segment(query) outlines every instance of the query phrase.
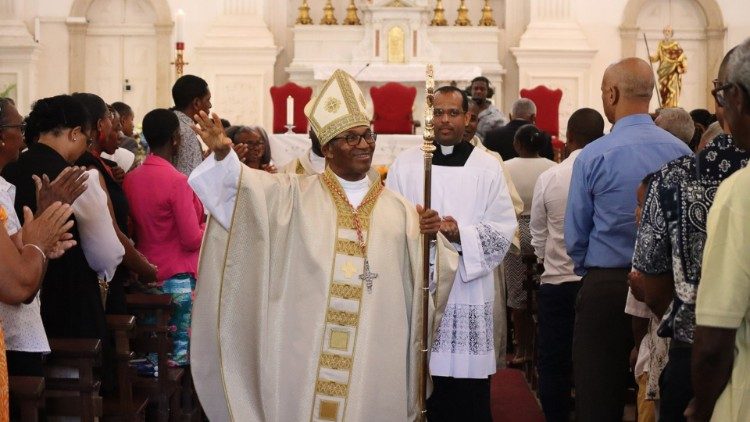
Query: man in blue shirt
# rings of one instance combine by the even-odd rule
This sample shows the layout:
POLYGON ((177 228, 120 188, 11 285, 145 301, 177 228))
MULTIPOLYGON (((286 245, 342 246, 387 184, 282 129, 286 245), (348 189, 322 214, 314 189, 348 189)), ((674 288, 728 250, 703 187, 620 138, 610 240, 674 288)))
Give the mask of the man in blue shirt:
POLYGON ((636 231, 634 215, 637 187, 644 176, 659 169, 663 164, 691 152, 683 142, 655 125, 648 114, 649 104, 654 89, 654 77, 649 64, 639 58, 627 58, 606 69, 601 86, 603 107, 607 119, 614 124, 611 133, 591 143, 582 150, 574 165, 565 218, 565 237, 566 249, 574 264, 575 273, 583 277, 576 307, 573 353, 577 420, 582 422, 593 421, 621 421, 628 373, 628 357, 633 342, 629 316, 624 311, 628 288, 627 279, 633 253, 636 231))

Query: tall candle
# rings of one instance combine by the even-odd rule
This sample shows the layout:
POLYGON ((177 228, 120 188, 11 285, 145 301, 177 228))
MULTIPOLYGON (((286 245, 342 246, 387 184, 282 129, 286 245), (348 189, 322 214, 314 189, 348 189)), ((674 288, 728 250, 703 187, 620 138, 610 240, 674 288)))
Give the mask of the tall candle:
POLYGON ((185 12, 181 9, 179 9, 176 15, 175 23, 176 43, 184 43, 185 12))
POLYGON ((289 125, 293 125, 294 123, 294 101, 292 97, 293 96, 288 96, 286 102, 286 124, 289 125))

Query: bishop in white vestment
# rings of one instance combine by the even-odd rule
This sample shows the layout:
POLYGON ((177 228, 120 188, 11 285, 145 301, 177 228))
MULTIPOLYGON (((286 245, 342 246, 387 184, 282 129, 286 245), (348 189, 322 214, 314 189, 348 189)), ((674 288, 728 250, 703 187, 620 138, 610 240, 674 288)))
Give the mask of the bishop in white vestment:
MULTIPOLYGON (((211 121, 202 119, 201 137, 222 146, 192 173, 189 182, 211 214, 201 254, 192 328, 192 372, 201 402, 211 421, 333 421, 414 420, 418 417, 417 398, 419 335, 422 316, 418 284, 421 279, 420 226, 431 225, 436 233, 440 218, 431 210, 419 217, 414 206, 382 186, 378 177, 366 176, 375 146, 365 111, 364 97, 352 77, 337 70, 306 110, 314 131, 318 134, 330 166, 320 175, 269 174, 242 166, 234 152, 226 153, 226 139, 203 132, 216 129, 211 121)), ((439 274, 453 279, 457 256, 446 240, 438 251, 439 274)))
MULTIPOLYGON (((432 176, 432 208, 445 218, 452 217, 456 233, 448 237, 460 253, 459 266, 442 319, 439 324, 431 350, 430 371, 433 376, 460 379, 486 379, 497 370, 493 338, 494 269, 500 264, 511 245, 517 225, 516 216, 502 169, 494 157, 462 140, 466 109, 464 97, 458 89, 442 88, 436 91, 434 124, 438 149, 433 157, 432 176)), ((423 152, 417 147, 405 151, 398 156, 389 170, 386 185, 416 204, 423 204, 423 188, 421 182, 424 173, 423 152)), ((428 414, 430 420, 453 420, 457 417, 479 420, 486 419, 490 404, 487 400, 485 413, 471 413, 476 409, 467 409, 462 415, 428 414)), ((436 393, 439 386, 435 380, 436 393)))

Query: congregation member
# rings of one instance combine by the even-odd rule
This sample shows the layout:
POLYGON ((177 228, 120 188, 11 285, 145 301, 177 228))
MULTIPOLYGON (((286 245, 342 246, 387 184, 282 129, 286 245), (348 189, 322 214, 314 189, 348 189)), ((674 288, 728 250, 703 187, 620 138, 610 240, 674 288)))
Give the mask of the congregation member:
MULTIPOLYGON (((458 420, 491 421, 489 376, 496 372, 496 354, 494 349, 493 322, 495 287, 495 271, 509 249, 517 226, 516 217, 503 173, 496 159, 462 139, 467 121, 468 97, 457 87, 445 86, 435 90, 434 104, 435 150, 432 162, 432 207, 444 217, 439 231, 460 251, 459 270, 453 282, 444 312, 431 347, 429 367, 434 389, 427 403, 427 416, 430 421, 454 421, 458 420)), ((402 195, 413 204, 423 204, 423 185, 414 182, 424 178, 423 152, 418 146, 399 154, 389 169, 386 187, 402 195)))
MULTIPOLYGON (((705 237, 707 212, 695 213, 696 208, 707 211, 713 208, 713 193, 724 180, 746 165, 750 155, 738 147, 731 136, 720 135, 708 143, 698 154, 682 157, 667 164, 658 171, 650 185, 644 207, 643 220, 636 239, 633 267, 642 274, 640 282, 645 295, 645 301, 659 318, 667 311, 659 329, 660 335, 671 339, 669 357, 660 382, 660 420, 671 421, 685 420, 683 414, 692 396, 690 365, 695 326, 695 311, 696 295, 702 280, 701 267, 705 237)), ((730 50, 720 67, 718 79, 723 82, 727 80, 727 63, 732 54, 730 50)), ((717 110, 723 106, 717 102, 717 110)))
POLYGON ((695 127, 695 132, 690 144, 691 149, 697 152, 696 150, 698 143, 710 125, 717 121, 717 116, 705 109, 695 109, 690 111, 690 115, 695 127))
MULTIPOLYGON (((39 209, 45 211, 35 218, 29 209, 23 209, 25 223, 22 227, 15 209, 15 187, 0 176, 0 247, 3 260, 0 273, 0 317, 7 353, 7 370, 10 375, 25 376, 44 376, 42 368, 43 355, 50 351, 40 312, 39 289, 49 260, 58 258, 75 243, 69 231, 74 223, 69 218, 74 210, 69 206, 85 189, 84 183, 87 177, 81 168, 68 167, 51 183, 39 181, 36 186, 40 200, 39 209)), ((20 151, 25 147, 24 137, 25 125, 12 100, 0 97, 0 172, 8 164, 18 160, 20 151)), ((5 360, 6 352, 3 349, 1 358, 5 360)))
MULTIPOLYGON (((748 216, 750 205, 750 170, 744 168, 737 171, 720 185, 706 223, 707 236, 702 263, 701 282, 698 287, 695 312, 696 326, 693 339, 692 380, 694 399, 685 413, 690 422, 720 421, 738 422, 750 420, 750 397, 747 386, 747 375, 750 371, 748 317, 750 310, 750 269, 748 255, 750 248, 750 226, 748 216)), ((720 78, 712 92, 717 102, 723 106, 723 118, 731 131, 733 141, 738 148, 750 152, 750 39, 747 39, 732 52, 727 66, 725 78, 720 78)))
MULTIPOLYGON (((40 294, 40 310, 45 331, 49 338, 92 338, 101 340, 105 354, 110 352, 105 319, 103 293, 107 282, 111 280, 124 254, 124 249, 116 235, 113 222, 107 210, 107 195, 99 181, 98 170, 88 170, 85 190, 72 204, 74 226, 69 230, 76 245, 69 249, 61 258, 48 261, 40 294)), ((22 209, 27 206, 33 211, 37 210, 37 188, 32 176, 56 178, 79 159, 86 151, 90 136, 95 132, 88 110, 82 102, 69 94, 36 100, 26 122, 26 137, 32 141, 16 163, 6 166, 2 175, 16 187, 15 209, 18 216, 22 217, 22 209)), ((108 361, 102 363, 107 369, 102 372, 104 378, 110 377, 102 388, 110 388, 112 369, 108 361)), ((34 362, 40 372, 42 362, 34 362)))
POLYGON ((508 120, 504 114, 492 103, 491 99, 494 95, 494 90, 491 86, 489 79, 483 76, 480 76, 473 79, 468 89, 470 97, 478 106, 479 112, 477 115, 477 126, 476 135, 482 140, 490 131, 505 125, 508 120))
MULTIPOLYGON (((519 128, 527 124, 535 124, 537 108, 531 99, 521 98, 514 102, 511 108, 510 121, 505 125, 492 130, 487 133, 483 140, 484 145, 490 150, 494 151, 501 155, 504 161, 507 161, 518 156, 513 144, 514 142, 515 134, 519 128)), ((546 141, 541 149, 540 156, 552 160, 554 156, 551 144, 551 140, 545 135, 546 141)))
POLYGON ((523 255, 533 255, 529 224, 534 188, 540 174, 557 164, 539 155, 541 149, 546 141, 545 135, 533 124, 528 124, 521 127, 516 131, 513 144, 518 156, 509 160, 505 164, 524 204, 523 210, 518 219, 518 230, 520 241, 520 247, 518 253, 507 254, 503 263, 507 290, 507 305, 510 309, 513 322, 514 333, 515 353, 512 363, 517 365, 522 364, 532 358, 533 321, 528 302, 528 291, 525 287, 526 281, 526 264, 523 260, 523 255))
POLYGON ((244 156, 240 157, 242 163, 253 169, 266 171, 270 173, 276 173, 277 170, 271 159, 270 145, 267 134, 260 126, 238 126, 232 132, 231 139, 234 145, 244 144, 247 148, 248 152, 244 156))
POLYGON ((534 187, 529 224, 532 245, 539 262, 543 264, 544 270, 540 277, 540 287, 537 295, 538 317, 538 336, 537 341, 539 381, 539 397, 547 422, 568 422, 571 410, 572 370, 572 347, 576 297, 581 285, 579 276, 574 273, 572 261, 566 252, 563 233, 566 207, 573 165, 582 148, 594 140, 603 136, 604 120, 598 112, 587 107, 574 111, 567 123, 565 150, 568 158, 540 174, 534 187))
POLYGON ((325 170, 326 162, 322 152, 319 139, 313 130, 309 130, 309 135, 311 146, 307 151, 284 166, 281 171, 283 173, 289 173, 301 175, 312 175, 321 174, 325 170))
POLYGON ((689 113, 683 109, 678 107, 672 108, 664 108, 660 110, 658 115, 655 120, 655 124, 673 135, 684 142, 690 147, 696 128, 689 113))
POLYGON ((622 420, 628 372, 628 358, 633 342, 629 318, 623 311, 628 290, 627 277, 631 263, 636 232, 633 211, 636 207, 636 189, 643 177, 670 161, 691 152, 685 143, 655 125, 648 112, 655 81, 649 63, 637 58, 627 58, 608 67, 604 74, 601 87, 604 113, 613 126, 611 133, 587 145, 574 162, 565 219, 564 237, 567 251, 574 264, 574 272, 583 278, 577 301, 573 348, 574 376, 576 395, 576 415, 578 422, 622 420))
POLYGON ((125 287, 131 271, 138 275, 141 282, 148 283, 156 280, 156 269, 134 246, 128 235, 129 204, 122 187, 123 172, 116 163, 101 157, 102 153, 112 154, 117 148, 117 138, 112 136, 112 131, 120 123, 115 121, 113 113, 99 96, 89 93, 76 93, 72 96, 77 99, 87 108, 91 122, 91 136, 93 140, 84 154, 78 159, 77 164, 97 171, 99 176, 98 181, 103 188, 106 195, 107 208, 99 211, 108 213, 114 223, 114 229, 117 237, 125 251, 121 264, 107 284, 103 284, 103 295, 106 312, 110 314, 127 314, 125 299, 125 287))
POLYGON ((212 107, 211 100, 211 94, 207 82, 198 76, 188 74, 180 77, 174 84, 172 88, 172 96, 174 103, 174 111, 180 122, 181 142, 174 159, 174 164, 178 171, 187 176, 203 161, 203 143, 191 128, 195 123, 192 117, 200 111, 208 113, 212 107))
POLYGON ((136 155, 138 155, 139 143, 135 138, 135 115, 133 110, 127 103, 117 101, 111 104, 112 108, 119 114, 119 119, 121 126, 118 135, 118 145, 136 155))
MULTIPOLYGON (((200 263, 191 337, 192 371, 203 408, 210 420, 228 420, 235 414, 249 420, 415 420, 420 416, 417 404, 418 369, 422 267, 420 233, 437 234, 441 219, 435 211, 418 209, 384 187, 378 178, 368 177, 376 141, 364 101, 341 101, 365 97, 353 77, 337 69, 306 113, 329 165, 322 175, 304 178, 293 174, 270 174, 243 166, 221 128, 219 117, 200 112, 196 129, 213 153, 190 175, 189 182, 210 213, 200 263)), ((438 233, 438 286, 453 280, 458 256, 445 238, 438 233)))
POLYGON ((181 366, 189 364, 189 331, 191 319, 192 295, 195 289, 198 259, 204 228, 202 221, 204 214, 203 206, 187 183, 187 177, 181 173, 171 164, 175 154, 179 149, 181 140, 180 123, 175 114, 165 109, 154 109, 143 117, 143 134, 149 139, 151 151, 141 166, 128 174, 122 187, 130 206, 130 214, 133 221, 137 249, 147 257, 158 269, 156 279, 158 292, 172 296, 173 308, 169 323, 172 328, 173 347, 170 364, 181 366), (164 188, 153 190, 154 180, 164 188))

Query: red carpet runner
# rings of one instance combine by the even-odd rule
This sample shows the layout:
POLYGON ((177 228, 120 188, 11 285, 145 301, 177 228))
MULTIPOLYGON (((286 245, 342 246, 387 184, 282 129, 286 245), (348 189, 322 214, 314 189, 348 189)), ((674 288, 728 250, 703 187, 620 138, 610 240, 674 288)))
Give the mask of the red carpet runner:
POLYGON ((545 419, 541 410, 540 406, 525 380, 523 373, 516 369, 504 369, 498 371, 491 379, 491 404, 492 408, 493 422, 544 422, 545 419))

